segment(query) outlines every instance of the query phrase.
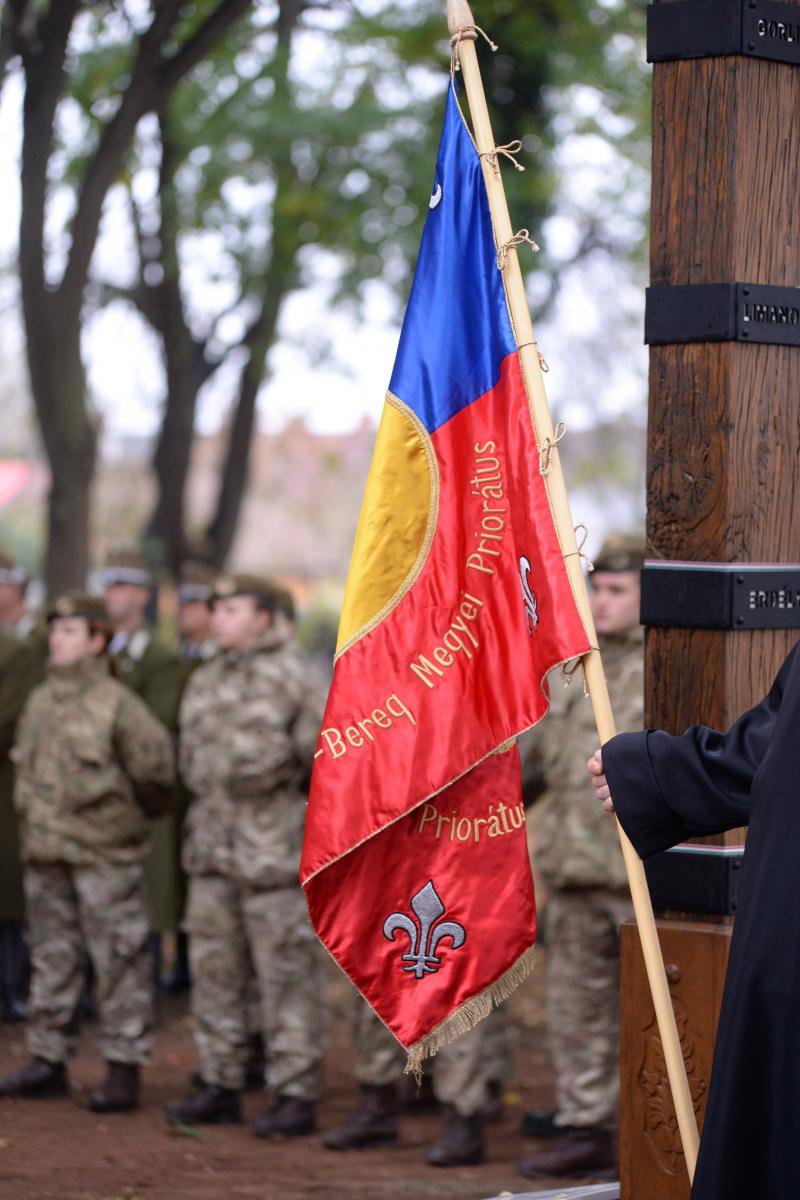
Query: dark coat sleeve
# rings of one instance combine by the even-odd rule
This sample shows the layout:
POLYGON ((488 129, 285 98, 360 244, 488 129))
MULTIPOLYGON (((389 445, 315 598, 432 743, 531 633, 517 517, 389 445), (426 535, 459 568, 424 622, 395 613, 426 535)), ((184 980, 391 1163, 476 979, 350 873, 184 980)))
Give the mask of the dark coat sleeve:
POLYGON ((749 824, 751 783, 771 742, 786 683, 799 649, 795 647, 784 663, 767 698, 741 716, 726 734, 701 726, 692 726, 678 737, 659 731, 622 734, 610 740, 602 749, 604 768, 617 816, 640 857, 647 857, 692 837, 711 835, 749 824))

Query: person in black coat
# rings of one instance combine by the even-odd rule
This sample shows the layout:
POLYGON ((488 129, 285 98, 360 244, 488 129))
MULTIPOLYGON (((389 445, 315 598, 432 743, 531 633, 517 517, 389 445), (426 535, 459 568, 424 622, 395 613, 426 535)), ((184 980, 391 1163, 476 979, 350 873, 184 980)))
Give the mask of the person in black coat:
POLYGON ((800 643, 787 657, 766 699, 742 715, 726 734, 696 725, 677 737, 658 731, 622 734, 609 741, 588 763, 599 799, 617 816, 639 855, 644 858, 692 837, 707 836, 745 825, 749 827, 739 898, 692 1200, 796 1200, 800 1195, 800 751, 800 643))

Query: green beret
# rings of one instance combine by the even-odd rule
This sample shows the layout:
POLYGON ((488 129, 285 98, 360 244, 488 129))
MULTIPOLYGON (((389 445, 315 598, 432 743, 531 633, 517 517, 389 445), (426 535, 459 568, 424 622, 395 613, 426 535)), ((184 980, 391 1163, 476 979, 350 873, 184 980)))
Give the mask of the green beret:
POLYGON ((104 588, 118 584, 130 584, 146 588, 150 588, 153 584, 152 572, 139 552, 132 549, 120 549, 110 553, 102 573, 102 581, 104 588))
POLYGON ((109 633, 111 632, 111 624, 104 600, 100 597, 79 591, 70 591, 58 597, 50 606, 47 613, 47 624, 58 618, 82 618, 88 621, 92 626, 109 633))
POLYGON ((272 581, 266 577, 245 573, 228 573, 217 577, 214 583, 209 603, 213 606, 214 602, 218 600, 243 595, 253 596, 261 607, 273 612, 276 607, 276 588, 272 581))
POLYGON ((633 536, 617 534, 608 537, 601 548, 600 552, 594 559, 594 572, 637 572, 641 570, 645 560, 645 547, 641 539, 633 536))

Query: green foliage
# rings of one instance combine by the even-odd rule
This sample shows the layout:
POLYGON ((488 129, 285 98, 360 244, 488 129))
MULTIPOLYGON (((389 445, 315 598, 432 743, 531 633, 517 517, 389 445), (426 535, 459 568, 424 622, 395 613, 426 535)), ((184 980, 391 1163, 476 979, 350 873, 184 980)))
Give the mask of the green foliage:
MULTIPOLYGON (((336 279, 335 302, 365 302, 364 282, 380 279, 404 302, 426 209, 448 75, 449 47, 442 0, 362 2, 344 6, 305 4, 290 46, 277 44, 278 3, 259 3, 174 91, 166 117, 174 159, 174 202, 180 229, 180 261, 194 268, 183 292, 196 329, 208 333, 222 309, 241 318, 221 327, 219 350, 237 341, 248 315, 263 293, 278 238, 299 250, 297 285, 314 280, 322 262, 336 279), (220 287, 218 306, 199 299, 198 259, 203 253, 213 257, 203 282, 220 287)), ((524 175, 505 164, 503 172, 514 222, 536 231, 552 211, 558 187, 554 150, 563 136, 599 137, 616 145, 619 167, 607 187, 608 218, 646 156, 648 77, 642 61, 644 7, 607 0, 544 0, 532 6, 512 0, 475 3, 474 14, 500 48, 494 56, 481 40, 478 44, 497 143, 523 139, 524 175)), ((62 184, 76 187, 89 149, 112 111, 130 67, 135 24, 124 3, 90 7, 70 57, 70 88, 81 111, 64 141, 62 184)), ((142 207, 145 232, 158 230, 157 198, 147 176, 159 159, 158 132, 153 121, 142 124, 127 174, 142 207)), ((189 38, 211 3, 187 3, 176 41, 189 38)), ((641 251, 641 221, 631 229, 625 248, 641 251)))

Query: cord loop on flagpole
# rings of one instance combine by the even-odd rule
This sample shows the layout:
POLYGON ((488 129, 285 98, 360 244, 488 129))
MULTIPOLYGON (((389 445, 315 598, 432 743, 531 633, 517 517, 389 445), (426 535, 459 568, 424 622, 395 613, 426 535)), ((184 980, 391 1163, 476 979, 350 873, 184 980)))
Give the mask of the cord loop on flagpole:
POLYGON ((459 29, 450 39, 451 47, 451 61, 450 65, 451 87, 458 110, 467 133, 476 151, 478 148, 461 106, 455 79, 456 72, 460 69, 458 50, 460 42, 465 39, 472 41, 476 41, 479 34, 485 41, 493 52, 497 51, 498 47, 481 27, 473 24, 459 29))
POLYGON ((539 468, 541 476, 547 476, 550 469, 550 462, 553 450, 563 439, 566 435, 567 429, 565 422, 559 421, 556 425, 553 438, 546 437, 542 443, 539 456, 539 468))
POLYGON ((458 29, 456 33, 451 36, 451 46, 457 51, 458 45, 465 37, 473 41, 477 40, 477 35, 481 36, 493 52, 497 51, 498 47, 484 30, 479 26, 475 24, 471 24, 458 29))
POLYGON ((516 155, 522 151, 522 141, 517 138, 504 145, 496 145, 493 150, 482 152, 479 156, 491 162, 495 175, 499 177, 500 171, 499 156, 502 155, 510 161, 518 172, 523 172, 526 167, 517 161, 516 155))
POLYGON ((583 536, 577 546, 576 551, 569 552, 562 557, 566 558, 577 555, 586 563, 587 570, 591 573, 595 569, 594 564, 582 550, 588 540, 589 534, 588 528, 582 521, 574 526, 574 531, 577 536, 579 530, 583 531, 583 536))
POLYGON ((526 342, 518 343, 518 351, 528 346, 536 347, 540 368, 543 373, 548 373, 550 369, 548 364, 544 356, 538 346, 538 342, 535 338, 526 342))
POLYGON ((498 246, 496 257, 497 267, 501 272, 505 270, 507 262, 508 251, 523 244, 528 244, 534 253, 539 250, 539 246, 531 237, 528 229, 522 228, 509 239, 498 246))

